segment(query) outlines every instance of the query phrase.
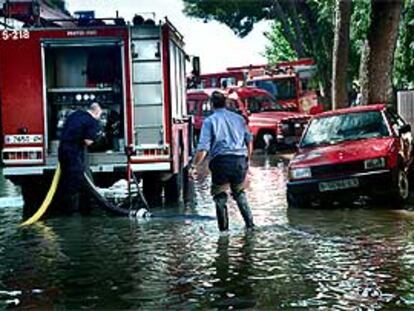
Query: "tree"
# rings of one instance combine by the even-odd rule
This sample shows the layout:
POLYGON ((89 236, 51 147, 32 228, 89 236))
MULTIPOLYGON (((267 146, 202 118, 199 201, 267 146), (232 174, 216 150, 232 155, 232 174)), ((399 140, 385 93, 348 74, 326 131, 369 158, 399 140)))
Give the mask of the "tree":
POLYGON ((334 40, 333 59, 332 82, 332 108, 334 109, 346 107, 348 106, 347 73, 348 69, 349 49, 349 37, 352 6, 352 2, 348 0, 336 0, 335 36, 334 40))
POLYGON ((271 30, 264 33, 264 34, 270 43, 265 48, 265 54, 267 58, 269 63, 274 65, 278 62, 283 61, 288 61, 293 60, 297 58, 297 54, 295 52, 291 47, 289 43, 283 35, 281 28, 282 27, 280 22, 276 21, 271 25, 271 30))
POLYGON ((203 19, 205 21, 215 20, 227 25, 240 37, 246 36, 253 28, 254 24, 262 20, 275 20, 273 29, 277 30, 266 33, 271 42, 278 41, 267 49, 267 55, 273 55, 274 62, 282 60, 274 57, 276 55, 290 58, 313 57, 318 65, 318 76, 323 86, 323 95, 329 96, 331 81, 331 63, 327 60, 331 59, 333 31, 331 25, 333 0, 322 1, 314 0, 291 0, 287 1, 269 0, 257 0, 253 1, 243 0, 183 0, 185 6, 184 11, 187 15, 203 19), (280 49, 276 47, 279 43, 284 45, 280 49), (282 43, 278 40, 283 37, 282 43))
POLYGON ((400 25, 399 41, 397 42, 397 46, 395 54, 394 79, 394 85, 399 89, 414 89, 414 0, 406 0, 402 15, 402 19, 400 25))
POLYGON ((399 24, 403 5, 402 0, 394 0, 390 1, 384 0, 372 0, 371 22, 368 33, 367 57, 362 60, 367 63, 360 66, 362 67, 361 78, 366 83, 361 83, 364 104, 387 103, 391 103, 393 98, 392 85, 392 77, 394 58, 394 53, 396 46, 398 36, 399 24))
POLYGON ((66 12, 65 3, 65 1, 63 0, 44 0, 45 3, 54 8, 59 9, 65 12, 66 12))

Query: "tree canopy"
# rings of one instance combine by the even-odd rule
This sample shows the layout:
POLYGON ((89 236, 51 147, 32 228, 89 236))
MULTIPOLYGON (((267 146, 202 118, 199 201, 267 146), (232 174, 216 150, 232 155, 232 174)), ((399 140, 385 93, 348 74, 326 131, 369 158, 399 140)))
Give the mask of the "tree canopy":
POLYGON ((326 60, 331 60, 333 35, 332 19, 333 11, 333 0, 322 1, 314 0, 305 1, 301 0, 284 1, 268 0, 257 0, 253 1, 239 0, 183 0, 185 5, 184 11, 187 15, 200 18, 206 21, 215 20, 225 24, 241 37, 246 36, 253 28, 254 24, 262 20, 270 20, 274 21, 272 28, 266 35, 269 39, 270 44, 265 51, 270 62, 307 57, 313 57, 318 64, 319 77, 325 88, 325 93, 329 93, 330 83, 331 62, 326 60))
MULTIPOLYGON (((242 0, 183 0, 185 7, 184 11, 187 15, 208 21, 215 20, 225 24, 233 30, 235 34, 241 37, 246 36, 253 28, 255 23, 264 20, 273 21, 271 28, 265 34, 269 41, 268 46, 263 48, 270 64, 280 61, 306 57, 314 58, 318 65, 319 78, 328 94, 331 86, 332 60, 332 51, 334 39, 334 0, 321 1, 317 0, 256 0, 252 1, 242 0)), ((400 24, 400 34, 395 55, 395 62, 393 83, 400 88, 414 87, 414 0, 405 0, 403 14, 400 24)), ((348 73, 348 86, 350 87, 352 81, 358 80, 360 68, 361 57, 371 21, 371 0, 353 1, 350 32, 350 49, 348 73)))

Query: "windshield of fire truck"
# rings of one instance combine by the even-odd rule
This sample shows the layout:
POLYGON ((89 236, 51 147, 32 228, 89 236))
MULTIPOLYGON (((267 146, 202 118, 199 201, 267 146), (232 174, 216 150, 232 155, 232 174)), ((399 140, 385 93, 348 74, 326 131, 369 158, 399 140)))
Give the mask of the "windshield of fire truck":
POLYGON ((253 96, 246 98, 247 108, 250 113, 256 113, 264 111, 284 111, 285 109, 280 105, 275 102, 271 97, 267 96, 253 96))
POLYGON ((263 89, 267 91, 271 94, 278 100, 287 100, 296 98, 296 84, 294 78, 284 78, 282 79, 278 79, 254 80, 249 82, 248 85, 252 85, 259 88, 263 89))

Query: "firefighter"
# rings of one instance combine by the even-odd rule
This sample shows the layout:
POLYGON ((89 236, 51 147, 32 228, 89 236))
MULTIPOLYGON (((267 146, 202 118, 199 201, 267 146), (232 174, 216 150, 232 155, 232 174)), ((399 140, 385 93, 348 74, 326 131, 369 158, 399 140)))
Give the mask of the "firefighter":
POLYGON ((215 203, 219 230, 222 232, 228 230, 227 191, 228 186, 230 185, 231 193, 237 204, 247 228, 251 230, 254 226, 252 214, 245 194, 244 183, 248 168, 248 159, 252 152, 252 136, 248 129, 245 121, 243 117, 225 108, 226 102, 224 94, 220 92, 216 91, 212 93, 211 100, 214 111, 213 115, 204 120, 196 153, 190 172, 193 173, 199 164, 203 162, 207 155, 210 161, 209 166, 212 176, 212 181, 211 192, 215 203))
POLYGON ((84 173, 86 169, 85 158, 85 151, 86 147, 91 145, 97 138, 99 131, 99 121, 102 111, 101 107, 97 102, 90 105, 87 111, 81 110, 77 110, 68 116, 61 134, 58 155, 62 171, 62 181, 63 201, 66 213, 71 213, 79 210, 80 193, 84 185, 84 173))

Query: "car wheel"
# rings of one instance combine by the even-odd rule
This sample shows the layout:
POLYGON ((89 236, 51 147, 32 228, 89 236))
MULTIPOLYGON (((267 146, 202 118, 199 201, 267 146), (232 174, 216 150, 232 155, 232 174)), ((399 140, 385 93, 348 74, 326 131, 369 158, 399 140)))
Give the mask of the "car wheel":
POLYGON ((409 196, 410 191, 410 187, 409 180, 407 173, 402 169, 398 169, 397 175, 392 193, 389 198, 391 203, 395 205, 399 206, 406 202, 409 196))
POLYGON ((299 209, 304 208, 309 208, 311 205, 309 198, 306 198, 308 197, 302 195, 294 194, 288 192, 287 195, 288 208, 295 208, 299 209))

